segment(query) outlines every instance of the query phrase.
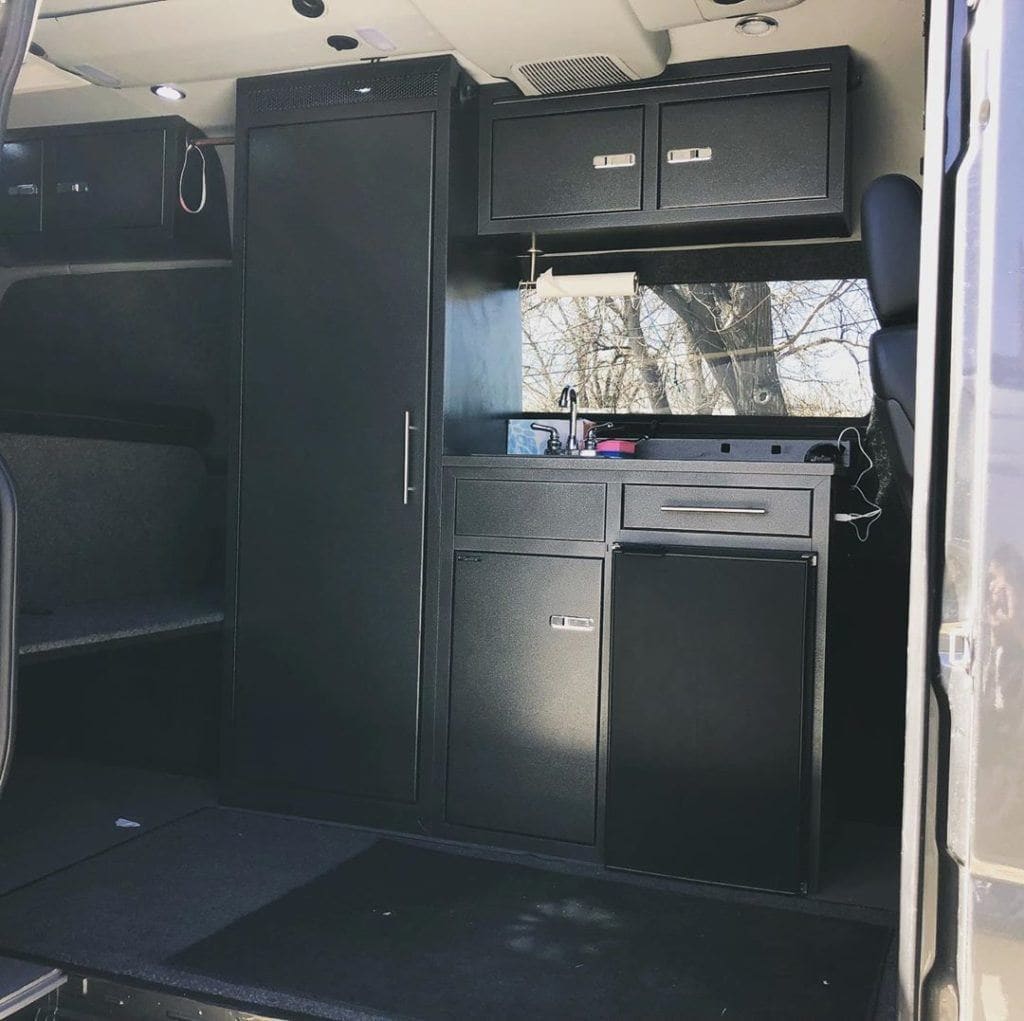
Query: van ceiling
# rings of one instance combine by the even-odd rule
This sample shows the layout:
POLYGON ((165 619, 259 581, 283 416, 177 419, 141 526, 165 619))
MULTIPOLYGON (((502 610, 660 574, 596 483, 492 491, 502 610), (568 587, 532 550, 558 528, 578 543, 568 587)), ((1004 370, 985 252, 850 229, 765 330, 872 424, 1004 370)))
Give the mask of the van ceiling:
POLYGON ((924 0, 862 0, 848 5, 829 0, 741 0, 722 5, 711 0, 519 0, 515 3, 475 3, 462 0, 326 0, 326 13, 318 18, 301 17, 287 0, 43 0, 35 38, 52 64, 33 61, 24 71, 12 105, 11 126, 18 127, 177 113, 206 130, 221 132, 234 124, 234 82, 239 77, 364 60, 450 52, 482 83, 510 76, 514 64, 604 51, 643 77, 660 72, 663 61, 678 62, 846 44, 852 47, 865 80, 862 87, 855 148, 869 146, 871 169, 917 173, 920 154, 924 67, 922 27, 924 0), (737 32, 737 15, 770 10, 779 27, 764 37, 750 37, 737 32), (122 83, 118 89, 84 83, 68 72, 84 64, 122 83), (173 105, 152 95, 149 87, 166 81, 182 87, 188 98, 173 105), (358 48, 337 53, 325 40, 336 33, 360 39, 358 48), (394 44, 394 50, 380 50, 358 34, 374 28, 394 44))

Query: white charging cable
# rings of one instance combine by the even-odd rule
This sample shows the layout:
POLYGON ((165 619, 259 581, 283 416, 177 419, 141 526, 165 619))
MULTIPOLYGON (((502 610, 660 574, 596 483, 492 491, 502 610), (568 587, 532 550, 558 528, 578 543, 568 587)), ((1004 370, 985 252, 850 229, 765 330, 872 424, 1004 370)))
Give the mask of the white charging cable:
POLYGON ((179 178, 179 203, 183 211, 190 215, 198 215, 204 211, 207 201, 207 173, 206 158, 202 148, 193 141, 187 145, 179 178), (184 195, 184 187, 189 158, 193 151, 198 153, 201 163, 201 192, 199 205, 195 209, 189 206, 184 195))
POLYGON ((853 527, 859 541, 863 543, 868 541, 872 525, 881 517, 883 510, 876 502, 868 497, 861 485, 866 476, 876 467, 865 447, 858 429, 852 426, 844 429, 839 435, 836 442, 840 446, 847 433, 853 433, 856 438, 858 447, 867 464, 854 483, 852 488, 871 509, 866 512, 857 514, 849 513, 838 513, 834 515, 834 521, 842 523, 848 523, 853 527), (861 522, 865 522, 863 533, 861 529, 861 522))

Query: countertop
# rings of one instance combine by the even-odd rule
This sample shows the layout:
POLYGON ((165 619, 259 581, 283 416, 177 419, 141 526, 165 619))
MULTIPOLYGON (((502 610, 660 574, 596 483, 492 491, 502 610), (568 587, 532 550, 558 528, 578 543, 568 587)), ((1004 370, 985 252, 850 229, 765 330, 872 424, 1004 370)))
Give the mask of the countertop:
POLYGON ((612 472, 620 471, 660 473, 690 473, 792 476, 811 477, 830 477, 836 473, 837 465, 830 463, 818 463, 770 461, 708 460, 703 459, 667 460, 635 458, 625 459, 594 457, 493 455, 445 455, 441 462, 445 468, 459 468, 583 472, 595 471, 612 472))

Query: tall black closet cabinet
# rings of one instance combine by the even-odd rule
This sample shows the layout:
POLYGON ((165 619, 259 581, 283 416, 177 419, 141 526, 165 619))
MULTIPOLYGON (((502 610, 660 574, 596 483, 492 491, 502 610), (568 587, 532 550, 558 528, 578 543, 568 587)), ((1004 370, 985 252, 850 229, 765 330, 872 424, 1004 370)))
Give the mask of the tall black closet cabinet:
POLYGON ((393 822, 414 809, 419 795, 422 624, 427 463, 445 300, 452 137, 460 85, 457 64, 446 57, 240 81, 237 117, 236 236, 241 285, 240 428, 235 477, 236 517, 228 739, 225 754, 229 801, 366 822, 393 822))

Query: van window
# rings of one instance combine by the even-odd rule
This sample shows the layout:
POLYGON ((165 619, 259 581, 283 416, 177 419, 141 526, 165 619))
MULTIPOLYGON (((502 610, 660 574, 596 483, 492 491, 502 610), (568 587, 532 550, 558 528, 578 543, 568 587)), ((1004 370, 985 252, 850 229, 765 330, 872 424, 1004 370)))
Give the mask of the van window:
POLYGON ((877 326, 865 279, 832 279, 659 285, 642 287, 639 298, 538 298, 535 291, 523 290, 523 408, 528 412, 554 412, 563 386, 576 385, 582 409, 607 414, 769 416, 859 418, 870 412, 872 393, 868 367, 868 340, 877 326))

